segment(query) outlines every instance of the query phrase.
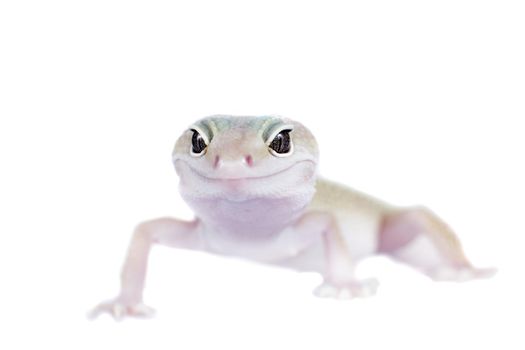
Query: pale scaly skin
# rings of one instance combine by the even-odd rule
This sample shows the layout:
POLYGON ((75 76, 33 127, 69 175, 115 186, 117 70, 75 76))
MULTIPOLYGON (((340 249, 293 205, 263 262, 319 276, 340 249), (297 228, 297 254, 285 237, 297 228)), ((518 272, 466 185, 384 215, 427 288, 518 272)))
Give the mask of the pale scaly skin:
POLYGON ((318 296, 346 298, 375 294, 377 286, 376 280, 357 280, 354 274, 356 263, 365 257, 375 254, 384 254, 413 266, 434 279, 458 281, 491 276, 493 269, 475 269, 466 258, 455 235, 446 224, 424 207, 397 208, 344 186, 317 177, 318 149, 312 133, 298 122, 278 117, 237 117, 220 115, 202 119, 191 126, 177 141, 173 153, 173 161, 180 180, 180 193, 195 213, 196 219, 188 222, 170 218, 155 219, 138 225, 133 235, 121 275, 121 291, 117 297, 98 306, 92 312, 92 317, 106 311, 118 319, 128 316, 150 316, 154 311, 142 303, 149 251, 154 243, 179 248, 206 251, 229 256, 236 256, 265 263, 306 271, 315 271, 322 274, 325 282, 314 291, 318 296), (269 144, 281 130, 293 129, 290 133, 293 146, 288 154, 280 155, 270 150, 269 144), (201 155, 191 154, 194 129, 202 136, 207 146, 201 155))

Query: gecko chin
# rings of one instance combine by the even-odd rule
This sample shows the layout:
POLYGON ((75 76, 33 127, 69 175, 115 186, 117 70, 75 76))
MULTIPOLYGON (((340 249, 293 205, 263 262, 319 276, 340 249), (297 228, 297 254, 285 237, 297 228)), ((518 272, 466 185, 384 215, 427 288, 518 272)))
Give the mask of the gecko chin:
POLYGON ((220 198, 227 201, 238 202, 248 201, 261 198, 283 198, 306 194, 315 192, 316 164, 313 160, 300 160, 285 168, 268 174, 245 173, 241 171, 234 175, 217 173, 208 175, 193 167, 186 161, 180 159, 175 162, 175 167, 180 178, 180 192, 188 202, 191 198, 210 199, 220 198))

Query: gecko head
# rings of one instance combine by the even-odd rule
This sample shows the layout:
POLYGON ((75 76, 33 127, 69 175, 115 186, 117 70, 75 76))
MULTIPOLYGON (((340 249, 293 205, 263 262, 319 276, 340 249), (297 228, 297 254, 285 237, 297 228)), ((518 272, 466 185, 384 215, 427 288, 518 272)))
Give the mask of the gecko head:
POLYGON ((190 126, 178 139, 173 150, 172 158, 177 172, 180 177, 180 190, 184 198, 219 198, 239 202, 252 199, 267 198, 280 198, 303 194, 310 200, 314 192, 318 154, 317 144, 311 132, 300 123, 287 119, 274 116, 254 117, 240 117, 216 115, 201 119, 190 126))

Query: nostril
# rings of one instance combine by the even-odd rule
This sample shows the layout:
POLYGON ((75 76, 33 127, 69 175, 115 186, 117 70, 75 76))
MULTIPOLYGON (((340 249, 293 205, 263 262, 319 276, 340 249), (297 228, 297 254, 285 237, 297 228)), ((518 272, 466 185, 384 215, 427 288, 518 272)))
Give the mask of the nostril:
POLYGON ((244 160, 246 164, 250 167, 253 166, 253 157, 251 155, 247 155, 244 160))
POLYGON ((219 167, 220 163, 220 157, 217 155, 214 160, 213 166, 216 170, 219 167))

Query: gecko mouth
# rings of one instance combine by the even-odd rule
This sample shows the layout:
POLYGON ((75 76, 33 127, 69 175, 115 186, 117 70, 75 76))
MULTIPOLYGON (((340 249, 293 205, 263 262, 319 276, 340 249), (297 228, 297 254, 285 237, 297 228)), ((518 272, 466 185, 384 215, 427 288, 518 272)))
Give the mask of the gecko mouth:
MULTIPOLYGON (((298 161, 287 167, 278 171, 269 174, 259 175, 252 175, 222 176, 212 176, 206 175, 192 166, 186 162, 180 159, 175 161, 175 167, 178 168, 178 163, 183 163, 185 166, 195 176, 209 182, 236 182, 264 180, 285 175, 294 169, 299 167, 304 166, 308 169, 315 169, 316 164, 313 160, 307 159, 302 160, 298 161)), ((313 175, 314 172, 311 170, 307 172, 313 175)), ((305 170, 300 173, 306 175, 305 170)))

